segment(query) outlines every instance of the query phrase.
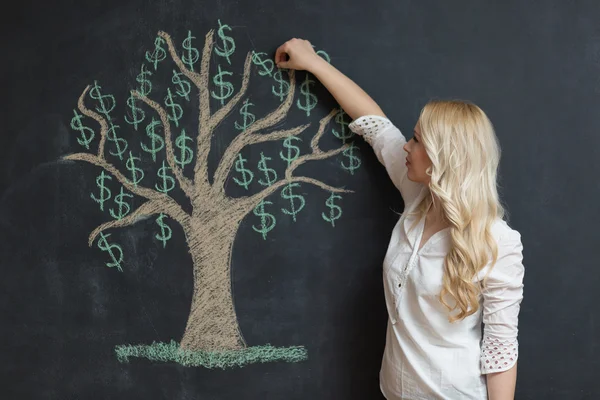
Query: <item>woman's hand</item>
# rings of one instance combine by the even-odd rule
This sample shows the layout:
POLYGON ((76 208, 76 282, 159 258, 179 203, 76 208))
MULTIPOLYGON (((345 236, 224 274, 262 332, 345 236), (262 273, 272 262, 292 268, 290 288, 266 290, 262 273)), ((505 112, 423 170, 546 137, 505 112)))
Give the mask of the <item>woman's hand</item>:
POLYGON ((297 38, 293 38, 282 45, 276 50, 275 61, 277 67, 281 68, 310 71, 319 62, 324 61, 314 50, 310 42, 307 40, 297 38), (288 61, 286 55, 290 57, 288 61))
POLYGON ((325 87, 333 96, 344 111, 353 119, 369 114, 384 116, 383 112, 370 96, 355 83, 314 51, 311 44, 308 40, 293 38, 282 45, 277 49, 275 57, 275 62, 278 68, 284 68, 294 70, 305 70, 314 75, 325 87))

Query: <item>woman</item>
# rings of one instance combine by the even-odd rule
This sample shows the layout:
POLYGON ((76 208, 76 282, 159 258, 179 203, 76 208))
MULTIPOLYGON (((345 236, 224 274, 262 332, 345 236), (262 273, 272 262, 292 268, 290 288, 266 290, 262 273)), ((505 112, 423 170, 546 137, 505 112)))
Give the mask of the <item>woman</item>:
POLYGON ((408 142, 377 105, 359 86, 315 53, 309 41, 293 38, 277 49, 275 60, 278 67, 309 71, 319 79, 353 120, 349 127, 369 143, 403 197, 405 210, 394 228, 383 265, 385 298, 389 316, 385 347, 380 374, 380 388, 386 399, 513 399, 516 384, 518 348, 517 334, 519 308, 523 297, 523 272, 521 235, 504 221, 504 210, 500 202, 496 182, 500 151, 492 125, 483 111, 474 104, 460 101, 433 101, 425 105, 414 128, 414 135, 408 142))

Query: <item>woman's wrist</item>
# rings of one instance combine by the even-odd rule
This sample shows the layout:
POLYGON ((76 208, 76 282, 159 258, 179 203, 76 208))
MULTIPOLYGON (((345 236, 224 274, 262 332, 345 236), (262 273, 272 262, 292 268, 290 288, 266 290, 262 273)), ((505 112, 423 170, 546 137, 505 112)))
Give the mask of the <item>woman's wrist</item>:
POLYGON ((306 70, 316 76, 318 78, 319 74, 321 74, 326 69, 331 67, 331 65, 323 58, 318 55, 315 54, 315 59, 314 61, 310 63, 310 67, 306 70))

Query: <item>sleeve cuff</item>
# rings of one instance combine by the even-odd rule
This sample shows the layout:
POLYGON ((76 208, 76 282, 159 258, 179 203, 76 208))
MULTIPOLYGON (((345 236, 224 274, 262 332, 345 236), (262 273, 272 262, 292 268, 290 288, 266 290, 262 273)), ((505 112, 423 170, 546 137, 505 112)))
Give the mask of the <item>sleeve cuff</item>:
POLYGON ((386 128, 392 125, 391 121, 388 118, 376 115, 366 115, 361 117, 360 117, 350 123, 348 127, 351 131, 361 136, 372 146, 376 136, 386 128))
POLYGON ((481 346, 481 373, 485 374, 505 371, 513 367, 518 358, 518 342, 517 338, 505 340, 493 339, 486 336, 483 340, 481 346))

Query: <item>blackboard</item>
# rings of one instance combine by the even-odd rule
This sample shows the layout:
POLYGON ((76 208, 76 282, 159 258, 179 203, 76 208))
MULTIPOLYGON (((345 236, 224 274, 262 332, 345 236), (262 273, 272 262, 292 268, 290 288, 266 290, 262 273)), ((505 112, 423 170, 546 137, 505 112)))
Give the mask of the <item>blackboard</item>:
POLYGON ((595 227, 600 223, 598 173, 600 86, 600 7, 593 2, 566 3, 401 1, 351 2, 184 1, 20 2, 3 15, 1 78, 3 91, 0 188, 2 332, 1 339, 3 399, 109 399, 380 399, 378 377, 387 318, 382 295, 381 264, 392 228, 403 209, 402 200, 365 142, 348 134, 348 117, 315 78, 303 71, 277 72, 269 62, 278 46, 294 36, 309 39, 319 53, 364 88, 402 131, 411 130, 422 106, 431 98, 464 98, 481 105, 494 124, 503 149, 500 171, 501 193, 512 224, 523 236, 526 276, 520 320, 517 399, 592 399, 600 394, 597 378, 599 301, 595 227), (296 82, 291 96, 282 82, 296 82), (203 58, 207 40, 213 43, 203 58))

